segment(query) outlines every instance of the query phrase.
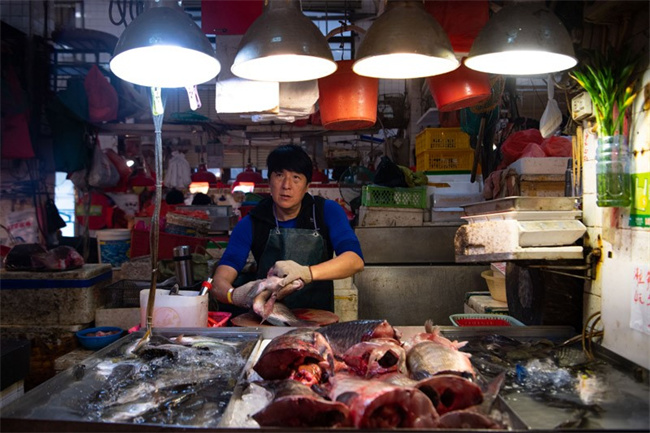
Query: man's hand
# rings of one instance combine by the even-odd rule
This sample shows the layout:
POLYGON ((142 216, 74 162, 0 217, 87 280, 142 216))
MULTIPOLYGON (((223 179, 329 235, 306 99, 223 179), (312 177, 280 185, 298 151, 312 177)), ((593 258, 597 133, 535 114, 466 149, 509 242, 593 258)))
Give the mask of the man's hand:
POLYGON ((304 284, 309 284, 312 280, 312 275, 309 266, 303 266, 292 260, 287 260, 285 261, 277 261, 269 271, 269 275, 277 276, 283 278, 281 285, 285 287, 299 279, 303 281, 304 284))

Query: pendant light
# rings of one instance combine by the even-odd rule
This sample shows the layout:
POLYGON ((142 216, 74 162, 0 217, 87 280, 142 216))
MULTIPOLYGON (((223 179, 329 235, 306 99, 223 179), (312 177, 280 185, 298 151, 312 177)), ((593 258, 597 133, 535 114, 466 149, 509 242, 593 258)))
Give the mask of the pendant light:
POLYGON ((299 0, 266 0, 264 12, 249 28, 241 41, 231 69, 232 73, 240 78, 261 81, 291 82, 313 80, 329 75, 336 70, 336 65, 325 37, 314 23, 301 12, 299 0))
POLYGON ((541 4, 537 3, 515 4, 504 7, 490 19, 474 41, 464 65, 469 68, 483 72, 506 75, 535 75, 552 73, 569 69, 577 64, 571 37, 559 18, 541 4))
POLYGON ((439 23, 425 9, 422 1, 413 0, 411 1, 388 1, 386 11, 376 19, 367 32, 358 49, 353 69, 358 75, 389 79, 405 79, 431 76, 450 72, 458 67, 459 63, 454 54, 449 38, 439 23))
POLYGON ((208 39, 194 21, 174 2, 167 0, 156 0, 155 4, 132 21, 119 38, 110 65, 112 72, 123 80, 139 85, 150 87, 176 88, 197 85, 213 79, 220 71, 221 66, 208 39))

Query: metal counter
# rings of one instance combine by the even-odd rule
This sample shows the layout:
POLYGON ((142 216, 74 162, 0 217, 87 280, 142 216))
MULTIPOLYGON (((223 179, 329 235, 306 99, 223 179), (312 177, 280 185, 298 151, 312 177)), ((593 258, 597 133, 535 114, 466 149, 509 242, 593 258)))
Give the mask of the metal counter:
MULTIPOLYGON (((650 425, 648 402, 648 371, 629 363, 604 349, 597 348, 596 354, 616 369, 621 382, 614 385, 619 385, 621 389, 620 411, 605 411, 584 429, 570 429, 573 431, 590 432, 639 431, 647 432, 650 425), (624 397, 631 394, 644 403, 644 407, 627 408, 631 403, 624 397)), ((190 427, 144 424, 105 423, 62 420, 32 419, 23 417, 10 418, 8 414, 17 413, 8 408, 2 410, 2 417, 0 427, 1 431, 113 431, 235 431, 240 433, 250 431, 297 431, 293 429, 258 429, 238 428, 226 425, 211 429, 190 427)), ((555 432, 564 430, 548 427, 557 424, 559 413, 566 417, 566 408, 550 407, 536 401, 528 401, 524 398, 504 399, 500 397, 497 401, 497 407, 513 421, 511 431, 544 432, 555 432)), ((460 341, 497 334, 522 339, 545 339, 560 342, 573 335, 572 329, 567 327, 545 327, 541 327, 475 328, 441 327, 443 334, 453 340, 460 341)), ((29 406, 55 395, 75 380, 73 373, 70 369, 31 391, 12 404, 12 408, 29 406)), ((265 342, 291 329, 285 328, 263 327, 265 328, 213 328, 209 335, 233 335, 233 332, 247 338, 255 338, 256 332, 262 338, 252 353, 245 370, 249 371, 265 342)), ((419 326, 396 326, 402 333, 402 338, 406 339, 424 330, 419 326)), ((90 365, 97 356, 106 353, 104 349, 83 362, 90 365)), ((183 329, 185 333, 206 331, 204 329, 183 329)), ((308 429, 314 432, 318 431, 331 432, 331 429, 308 429)), ((240 388, 246 376, 242 376, 236 388, 240 388)), ((234 410, 232 400, 225 411, 234 410)), ((446 430, 460 432, 465 430, 446 430)), ((232 399, 238 395, 235 391, 232 399)))

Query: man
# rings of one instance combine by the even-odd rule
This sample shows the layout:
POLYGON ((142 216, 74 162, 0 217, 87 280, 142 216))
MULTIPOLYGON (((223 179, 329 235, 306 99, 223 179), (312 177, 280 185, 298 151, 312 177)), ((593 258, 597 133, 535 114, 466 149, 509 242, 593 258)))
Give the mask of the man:
POLYGON ((271 197, 264 199, 240 221, 233 231, 227 248, 214 274, 212 294, 221 304, 232 304, 238 307, 249 308, 252 302, 252 295, 258 289, 260 281, 271 274, 282 278, 272 289, 289 308, 310 308, 334 311, 333 280, 349 277, 363 270, 364 264, 359 242, 347 219, 344 210, 334 201, 312 196, 307 193, 312 173, 312 160, 301 147, 294 145, 284 145, 272 151, 267 159, 271 197), (258 267, 255 280, 244 284, 235 281, 246 263, 249 252, 253 254, 258 267))

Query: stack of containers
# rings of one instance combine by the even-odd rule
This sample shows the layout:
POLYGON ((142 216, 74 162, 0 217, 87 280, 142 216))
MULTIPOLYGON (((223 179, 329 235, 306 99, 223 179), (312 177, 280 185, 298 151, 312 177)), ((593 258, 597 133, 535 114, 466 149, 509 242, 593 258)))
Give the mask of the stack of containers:
POLYGON ((418 171, 423 171, 427 174, 428 180, 427 194, 428 198, 428 206, 431 210, 431 222, 461 222, 460 217, 464 214, 461 205, 483 200, 482 193, 482 182, 479 177, 473 184, 470 180, 475 151, 471 148, 469 135, 465 133, 459 128, 426 128, 416 136, 416 165, 418 171))

